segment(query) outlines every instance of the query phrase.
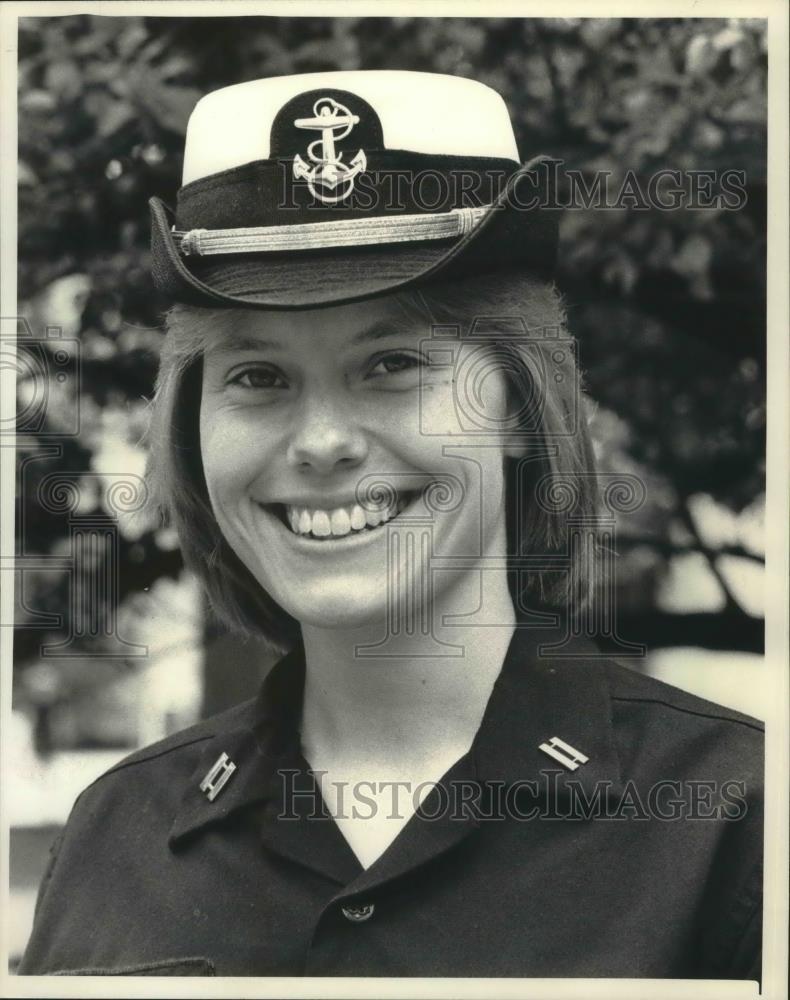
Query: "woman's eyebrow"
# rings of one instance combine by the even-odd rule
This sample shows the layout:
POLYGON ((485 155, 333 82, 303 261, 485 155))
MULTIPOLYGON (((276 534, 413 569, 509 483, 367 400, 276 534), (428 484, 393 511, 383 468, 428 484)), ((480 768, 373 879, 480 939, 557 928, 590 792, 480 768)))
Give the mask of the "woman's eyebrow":
POLYGON ((411 325, 390 320, 381 320, 373 324, 353 337, 351 343, 355 345, 392 336, 419 336, 421 332, 414 329, 411 325))
MULTIPOLYGON (((283 348, 282 341, 267 339, 262 337, 230 331, 221 335, 217 340, 206 349, 206 354, 218 355, 240 351, 283 348)), ((382 320, 374 323, 355 335, 350 342, 353 345, 395 336, 416 336, 420 333, 409 325, 390 320, 382 320)))
POLYGON ((228 333, 223 335, 206 349, 206 354, 221 354, 242 351, 252 351, 264 349, 272 349, 282 347, 281 341, 271 340, 256 336, 233 333, 228 333))

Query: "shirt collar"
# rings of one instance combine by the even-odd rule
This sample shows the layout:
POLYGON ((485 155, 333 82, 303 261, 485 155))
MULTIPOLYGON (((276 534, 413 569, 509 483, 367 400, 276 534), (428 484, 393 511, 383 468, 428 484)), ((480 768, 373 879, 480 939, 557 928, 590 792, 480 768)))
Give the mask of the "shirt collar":
POLYGON ((304 657, 299 647, 276 663, 264 680, 257 696, 233 723, 228 724, 223 716, 217 717, 194 770, 188 780, 169 835, 171 847, 187 835, 205 826, 222 821, 242 808, 267 801, 280 793, 280 770, 303 766, 300 750, 299 723, 304 682, 304 657), (212 802, 200 785, 223 755, 236 767, 212 802))
MULTIPOLYGON (((481 724, 470 751, 479 782, 539 782, 549 774, 558 795, 567 792, 570 779, 589 797, 603 786, 616 793, 623 785, 613 732, 611 703, 604 665, 592 643, 581 641, 565 642, 555 630, 518 627, 514 633, 503 666, 493 688, 481 724), (557 738, 588 759, 571 770, 540 748, 557 738)), ((169 835, 171 845, 198 829, 222 821, 240 809, 278 796, 282 769, 305 768, 300 749, 299 723, 304 685, 304 657, 301 645, 271 668, 257 697, 232 725, 218 717, 186 787, 169 835), (213 802, 199 786, 223 753, 236 769, 213 802)))
MULTIPOLYGON (((620 763, 614 738, 611 701, 604 661, 594 644, 588 640, 566 638, 559 630, 519 627, 515 632, 491 695, 474 745, 479 779, 483 781, 499 781, 509 785, 517 782, 538 780, 542 775, 555 774, 558 793, 567 792, 570 779, 588 795, 606 787, 616 793, 622 786, 620 763), (541 748, 557 738, 588 761, 569 768, 541 748)), ((559 752, 566 758, 570 755, 559 746, 559 752)))

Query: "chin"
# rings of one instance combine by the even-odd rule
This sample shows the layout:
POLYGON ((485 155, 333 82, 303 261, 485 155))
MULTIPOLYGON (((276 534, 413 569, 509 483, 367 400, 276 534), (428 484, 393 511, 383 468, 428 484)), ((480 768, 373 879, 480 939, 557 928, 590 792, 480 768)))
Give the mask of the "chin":
POLYGON ((342 605, 329 603, 321 607, 315 607, 297 617, 300 624, 319 629, 336 630, 353 630, 371 626, 376 623, 380 623, 383 629, 386 623, 386 614, 383 606, 378 608, 376 613, 371 610, 349 606, 349 602, 345 601, 342 605))
POLYGON ((302 589, 296 594, 281 594, 276 597, 279 604, 301 624, 324 629, 356 629, 380 622, 384 628, 387 618, 387 595, 385 587, 379 593, 371 592, 370 582, 357 581, 353 583, 334 580, 330 583, 302 589))

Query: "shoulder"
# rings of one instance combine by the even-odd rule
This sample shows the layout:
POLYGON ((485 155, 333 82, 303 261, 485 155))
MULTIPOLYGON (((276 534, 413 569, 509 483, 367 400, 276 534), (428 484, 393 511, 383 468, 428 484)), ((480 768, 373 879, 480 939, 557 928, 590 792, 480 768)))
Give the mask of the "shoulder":
POLYGON ((755 790, 762 787, 764 738, 764 724, 753 717, 694 695, 671 685, 609 661, 602 666, 612 706, 612 721, 619 752, 626 761, 653 761, 671 777, 697 777, 701 780, 721 781, 743 779, 755 790))
POLYGON ((80 814, 108 806, 113 798, 129 803, 143 801, 149 805, 171 803, 174 809, 183 794, 185 785, 213 747, 224 742, 223 737, 238 739, 239 734, 249 734, 254 723, 256 699, 253 698, 131 753, 93 781, 77 798, 70 821, 71 826, 80 814))
POLYGON ((149 858, 154 845, 167 844, 174 822, 184 809, 187 797, 196 792, 201 805, 206 797, 197 790, 222 751, 230 751, 232 758, 240 759, 239 750, 255 745, 254 726, 256 699, 252 699, 147 746, 129 755, 89 784, 78 796, 53 851, 47 880, 67 886, 69 892, 76 891, 71 883, 92 878, 91 872, 120 866, 128 874, 137 871, 143 859, 149 858))
POLYGON ((146 900, 146 889, 158 881, 175 887, 177 877, 198 880, 205 876, 204 869, 179 870, 177 858, 169 849, 169 837, 176 819, 189 804, 190 793, 202 808, 207 798, 199 789, 200 782, 221 751, 254 744, 255 700, 251 700, 132 753, 90 784, 77 798, 66 824, 53 848, 37 901, 34 930, 21 970, 28 973, 51 968, 91 967, 103 964, 97 960, 100 932, 84 934, 98 911, 108 918, 101 934, 117 933, 119 914, 132 925, 138 895, 148 925, 167 933, 146 900))
POLYGON ((674 686, 632 669, 626 668, 608 660, 605 665, 605 672, 611 696, 614 701, 655 706, 656 713, 671 718, 677 718, 678 713, 727 724, 737 731, 750 731, 762 735, 764 728, 763 722, 748 715, 694 695, 674 686))

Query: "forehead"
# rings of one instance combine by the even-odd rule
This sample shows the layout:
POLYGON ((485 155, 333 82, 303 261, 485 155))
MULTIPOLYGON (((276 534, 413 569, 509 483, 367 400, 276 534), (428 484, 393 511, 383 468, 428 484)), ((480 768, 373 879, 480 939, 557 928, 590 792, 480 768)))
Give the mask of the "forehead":
POLYGON ((334 350, 398 335, 430 336, 431 320, 416 308, 406 308, 403 303, 388 297, 356 303, 312 310, 275 312, 254 310, 228 309, 216 313, 212 327, 203 344, 204 351, 209 354, 219 351, 253 349, 271 347, 321 350, 329 345, 334 350))

